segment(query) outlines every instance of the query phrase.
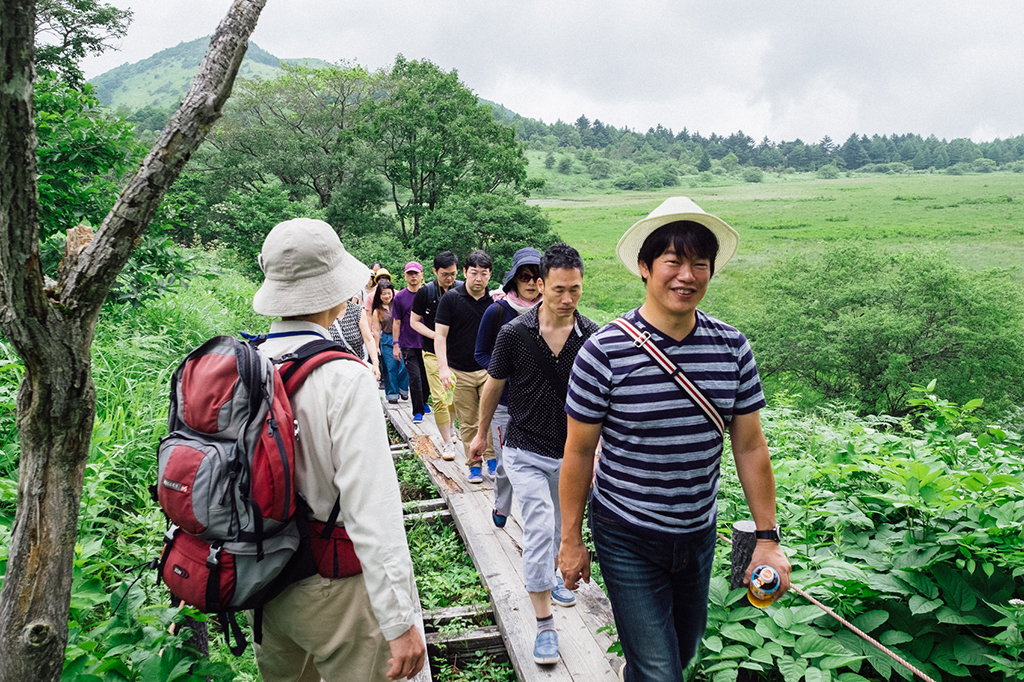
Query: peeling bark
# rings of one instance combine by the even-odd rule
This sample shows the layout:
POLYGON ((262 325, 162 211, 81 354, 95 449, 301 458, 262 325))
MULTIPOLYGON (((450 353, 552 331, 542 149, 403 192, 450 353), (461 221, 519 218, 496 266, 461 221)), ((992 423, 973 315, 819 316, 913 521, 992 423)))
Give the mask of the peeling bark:
POLYGON ((52 292, 44 292, 39 250, 36 192, 36 141, 33 123, 32 64, 35 17, 34 0, 0 0, 0 169, 0 292, 0 329, 26 364, 18 399, 17 418, 21 447, 17 511, 11 539, 7 570, 0 598, 0 682, 57 681, 63 666, 72 575, 73 552, 84 471, 95 413, 95 392, 90 373, 90 347, 102 303, 169 188, 222 111, 265 0, 236 0, 214 35, 203 62, 184 101, 103 222, 92 242, 65 268, 52 292))

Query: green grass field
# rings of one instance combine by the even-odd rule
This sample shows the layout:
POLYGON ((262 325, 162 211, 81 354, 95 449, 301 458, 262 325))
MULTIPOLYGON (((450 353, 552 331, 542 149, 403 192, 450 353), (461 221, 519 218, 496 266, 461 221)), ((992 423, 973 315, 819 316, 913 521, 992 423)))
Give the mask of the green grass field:
POLYGON ((770 291, 754 291, 747 285, 754 271, 788 253, 813 253, 834 240, 869 240, 885 249, 947 249, 952 259, 970 269, 1012 268, 1015 282, 1024 282, 1024 173, 996 173, 955 176, 940 174, 884 175, 856 175, 833 180, 818 180, 813 174, 765 175, 765 183, 747 183, 717 176, 713 187, 696 184, 696 178, 683 178, 681 185, 656 192, 625 192, 538 199, 530 201, 542 207, 563 239, 580 250, 587 264, 582 309, 603 321, 643 302, 643 286, 615 260, 615 246, 623 231, 669 196, 687 195, 707 211, 725 220, 739 232, 741 241, 737 255, 721 273, 717 273, 701 308, 727 321, 752 297, 770 297, 770 291))

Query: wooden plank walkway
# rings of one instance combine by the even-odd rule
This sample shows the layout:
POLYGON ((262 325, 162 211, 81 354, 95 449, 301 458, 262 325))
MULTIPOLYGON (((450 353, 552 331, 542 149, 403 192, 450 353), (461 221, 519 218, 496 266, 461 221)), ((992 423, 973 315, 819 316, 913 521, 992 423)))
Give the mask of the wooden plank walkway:
POLYGON ((561 659, 556 665, 541 666, 534 663, 532 656, 537 624, 528 594, 524 588, 521 557, 523 538, 521 514, 517 503, 504 529, 495 528, 491 519, 493 503, 493 485, 487 480, 482 484, 466 483, 467 468, 461 442, 457 444, 455 461, 445 461, 440 456, 440 437, 431 415, 426 415, 420 424, 413 424, 409 401, 403 401, 396 405, 385 404, 390 422, 423 461, 429 475, 447 503, 453 520, 490 594, 493 612, 508 654, 520 682, 548 681, 567 682, 614 682, 623 659, 606 652, 613 640, 606 634, 595 631, 613 620, 610 605, 601 588, 592 582, 584 585, 576 592, 577 604, 569 609, 552 606, 559 637, 561 659))

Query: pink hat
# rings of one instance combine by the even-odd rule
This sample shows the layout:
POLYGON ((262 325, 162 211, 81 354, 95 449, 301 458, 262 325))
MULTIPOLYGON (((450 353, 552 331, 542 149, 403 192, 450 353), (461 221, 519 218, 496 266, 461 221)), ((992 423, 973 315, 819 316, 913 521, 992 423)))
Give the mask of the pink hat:
POLYGON ((404 272, 417 272, 422 273, 423 271, 422 265, 418 262, 412 261, 405 265, 404 272))

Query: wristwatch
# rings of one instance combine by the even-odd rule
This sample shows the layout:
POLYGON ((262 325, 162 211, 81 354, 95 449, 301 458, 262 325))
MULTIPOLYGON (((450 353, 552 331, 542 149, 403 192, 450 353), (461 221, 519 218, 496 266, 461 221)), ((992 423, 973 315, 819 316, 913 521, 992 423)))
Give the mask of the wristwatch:
POLYGON ((779 524, 776 524, 774 528, 763 530, 756 530, 755 535, 756 539, 761 540, 761 539, 772 540, 778 543, 781 543, 781 528, 779 524))

